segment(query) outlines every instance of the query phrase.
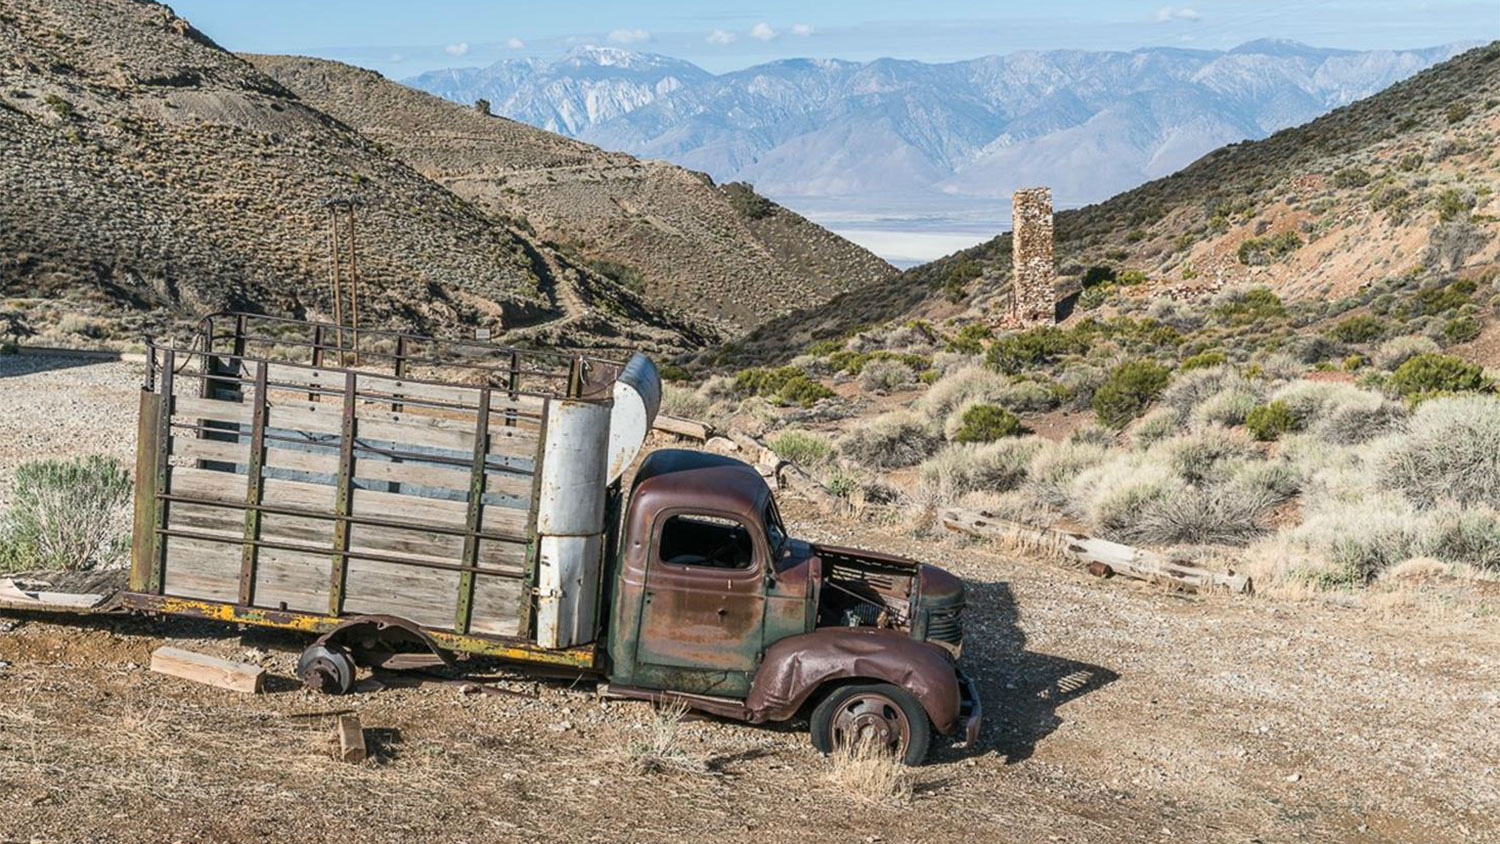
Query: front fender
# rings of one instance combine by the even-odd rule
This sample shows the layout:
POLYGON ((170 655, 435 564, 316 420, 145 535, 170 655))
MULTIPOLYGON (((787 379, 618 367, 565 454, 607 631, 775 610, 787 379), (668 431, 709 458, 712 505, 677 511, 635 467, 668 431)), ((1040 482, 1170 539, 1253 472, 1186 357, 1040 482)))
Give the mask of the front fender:
POLYGON ((934 645, 916 640, 898 631, 866 627, 826 628, 780 640, 768 648, 753 680, 746 704, 754 722, 784 720, 793 716, 819 687, 830 681, 864 679, 887 682, 909 691, 922 704, 937 731, 950 735, 955 728, 961 704, 958 673, 945 651, 934 645))

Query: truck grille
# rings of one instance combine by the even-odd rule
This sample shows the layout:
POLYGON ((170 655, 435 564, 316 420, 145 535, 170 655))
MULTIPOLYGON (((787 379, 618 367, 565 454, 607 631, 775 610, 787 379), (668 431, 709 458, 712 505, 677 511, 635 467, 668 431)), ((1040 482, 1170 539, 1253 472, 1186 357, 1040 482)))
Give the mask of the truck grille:
POLYGON ((930 612, 927 628, 927 640, 946 643, 955 646, 962 645, 962 621, 961 616, 962 608, 951 608, 953 609, 935 610, 930 612))

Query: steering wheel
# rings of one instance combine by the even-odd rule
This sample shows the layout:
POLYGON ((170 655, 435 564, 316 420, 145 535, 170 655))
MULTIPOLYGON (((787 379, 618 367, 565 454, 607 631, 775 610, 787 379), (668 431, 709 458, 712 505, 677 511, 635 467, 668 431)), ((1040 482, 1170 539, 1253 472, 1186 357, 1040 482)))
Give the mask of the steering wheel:
POLYGON ((748 535, 742 525, 736 525, 729 531, 729 538, 722 544, 714 549, 706 555, 707 559, 721 565, 723 567, 735 567, 738 562, 731 557, 727 558, 723 556, 728 552, 734 551, 739 544, 743 535, 748 535))

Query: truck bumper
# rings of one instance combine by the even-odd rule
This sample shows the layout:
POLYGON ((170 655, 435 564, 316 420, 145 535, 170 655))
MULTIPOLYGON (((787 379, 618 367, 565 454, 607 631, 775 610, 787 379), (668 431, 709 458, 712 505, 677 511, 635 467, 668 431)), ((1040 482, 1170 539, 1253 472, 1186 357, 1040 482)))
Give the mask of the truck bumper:
POLYGON ((973 680, 960 670, 958 674, 960 689, 960 709, 955 732, 957 747, 974 748, 982 725, 982 708, 977 687, 973 680))

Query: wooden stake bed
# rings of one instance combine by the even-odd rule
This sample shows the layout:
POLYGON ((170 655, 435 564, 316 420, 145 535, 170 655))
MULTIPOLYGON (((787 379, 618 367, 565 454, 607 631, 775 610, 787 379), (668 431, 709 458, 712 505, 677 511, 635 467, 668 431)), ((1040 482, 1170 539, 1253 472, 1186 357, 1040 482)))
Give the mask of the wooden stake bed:
POLYGON ((479 636, 524 641, 529 631, 535 571, 535 502, 549 403, 566 395, 584 402, 588 359, 465 343, 461 353, 434 340, 366 331, 360 353, 361 331, 244 315, 209 317, 196 349, 149 348, 149 381, 141 396, 133 557, 127 605, 166 608, 176 598, 202 616, 206 605, 231 606, 238 621, 257 617, 256 611, 322 620, 370 614, 397 615, 460 642, 479 636), (269 350, 306 349, 308 362, 271 359, 269 350), (359 369, 327 364, 361 360, 359 369))

